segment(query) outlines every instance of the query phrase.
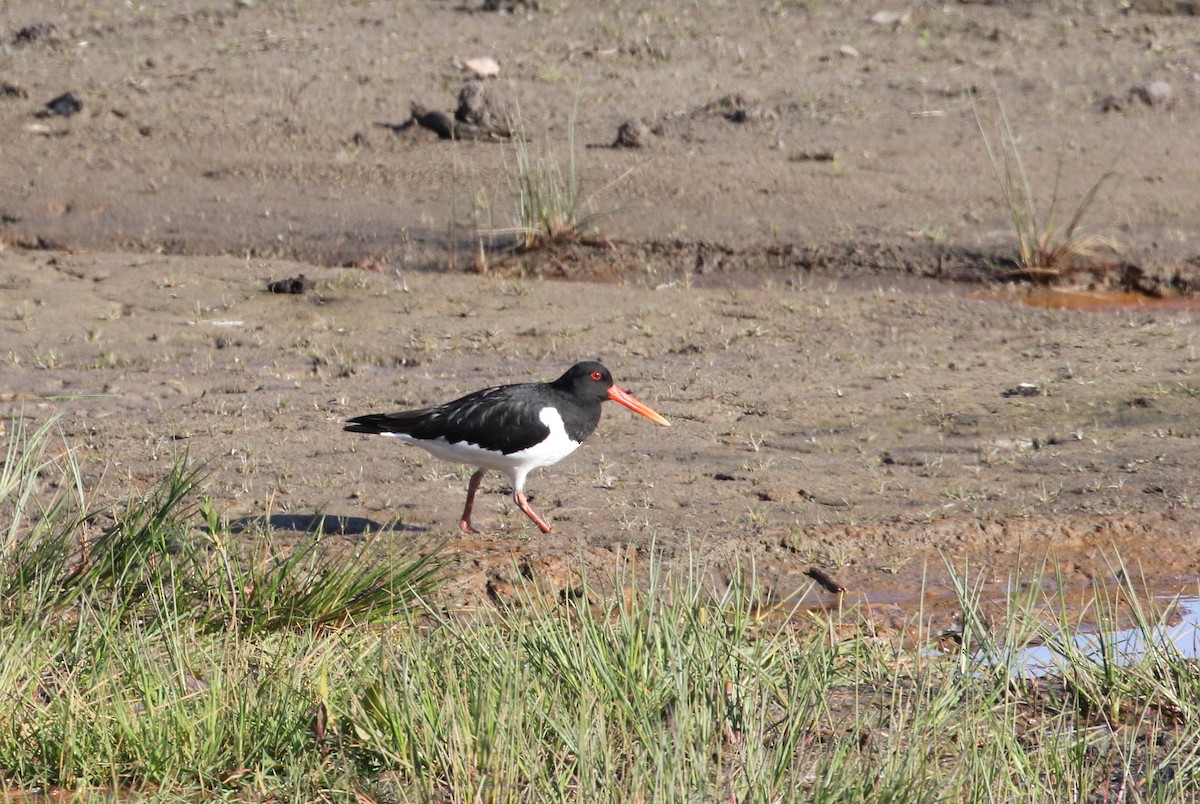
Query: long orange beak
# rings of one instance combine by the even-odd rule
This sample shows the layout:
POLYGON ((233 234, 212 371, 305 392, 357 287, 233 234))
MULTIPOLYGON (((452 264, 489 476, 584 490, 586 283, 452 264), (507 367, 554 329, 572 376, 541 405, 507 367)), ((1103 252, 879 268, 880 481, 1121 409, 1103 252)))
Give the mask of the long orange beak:
POLYGON ((615 384, 609 390, 609 398, 645 417, 665 426, 670 426, 670 422, 648 406, 638 400, 615 384))

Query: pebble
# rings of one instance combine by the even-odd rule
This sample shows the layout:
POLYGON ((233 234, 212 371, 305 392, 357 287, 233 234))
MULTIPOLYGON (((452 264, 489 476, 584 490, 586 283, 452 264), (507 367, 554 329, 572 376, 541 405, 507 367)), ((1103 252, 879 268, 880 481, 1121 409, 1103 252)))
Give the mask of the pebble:
POLYGON ((878 11, 872 16, 871 22, 883 26, 900 26, 906 24, 910 17, 909 12, 889 11, 878 11))
POLYGON ((476 57, 478 58, 461 59, 456 61, 456 65, 461 69, 480 79, 487 78, 493 78, 499 75, 500 67, 498 63, 495 59, 488 57, 476 57))
POLYGON ((1130 92, 1131 98, 1135 98, 1152 108, 1163 109, 1171 108, 1174 104, 1174 97, 1171 85, 1163 80, 1154 80, 1135 87, 1130 92))

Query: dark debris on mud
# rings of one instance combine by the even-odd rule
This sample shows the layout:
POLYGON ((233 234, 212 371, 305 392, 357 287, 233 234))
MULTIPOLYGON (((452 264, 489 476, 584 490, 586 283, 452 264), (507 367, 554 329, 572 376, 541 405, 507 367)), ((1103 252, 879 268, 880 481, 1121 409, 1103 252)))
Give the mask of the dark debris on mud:
POLYGON ((631 242, 594 237, 552 243, 532 251, 512 252, 488 263, 489 273, 573 280, 640 280, 649 275, 654 282, 684 281, 704 286, 773 280, 784 281, 896 277, 981 285, 1039 285, 1096 291, 1120 291, 1155 297, 1191 296, 1200 292, 1200 257, 1155 267, 1145 267, 1128 262, 1101 263, 1032 280, 1020 272, 1014 259, 1005 252, 955 245, 918 242, 852 241, 736 247, 717 242, 675 240, 631 242))

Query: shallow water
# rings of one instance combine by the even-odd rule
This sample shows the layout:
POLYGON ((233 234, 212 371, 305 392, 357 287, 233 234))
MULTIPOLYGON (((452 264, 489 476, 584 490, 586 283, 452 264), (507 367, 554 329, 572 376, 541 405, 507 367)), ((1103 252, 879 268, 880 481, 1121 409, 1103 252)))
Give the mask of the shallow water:
POLYGON ((1136 663, 1155 651, 1185 659, 1200 658, 1200 597, 1184 597, 1176 599, 1171 625, 1158 625, 1146 629, 1133 627, 1116 631, 1080 633, 1070 637, 1068 643, 1061 646, 1046 644, 1028 648, 1015 654, 1009 660, 1011 677, 1031 679, 1062 674, 1082 656, 1098 664, 1109 663, 1128 666, 1136 663))
POLYGON ((1200 299, 1193 296, 1155 297, 1135 292, 1102 292, 1076 291, 1048 288, 1042 288, 1018 295, 997 294, 989 291, 972 293, 972 297, 1003 301, 1017 301, 1024 305, 1037 308, 1062 309, 1089 312, 1154 311, 1200 311, 1200 299))

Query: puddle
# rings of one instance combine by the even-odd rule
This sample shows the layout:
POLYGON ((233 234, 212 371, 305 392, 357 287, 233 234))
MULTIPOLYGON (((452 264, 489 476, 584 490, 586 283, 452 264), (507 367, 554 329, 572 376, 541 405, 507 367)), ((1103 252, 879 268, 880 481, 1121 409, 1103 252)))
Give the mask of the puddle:
MULTIPOLYGON (((884 280, 876 276, 850 276, 846 277, 807 277, 795 283, 784 283, 819 290, 842 290, 888 294, 953 295, 994 302, 1017 303, 1034 308, 1071 310, 1086 312, 1159 311, 1168 312, 1200 312, 1200 297, 1194 295, 1152 296, 1137 292, 1111 291, 1088 291, 1048 288, 1036 288, 1026 291, 996 289, 978 289, 978 285, 911 276, 894 276, 884 280)), ((685 281, 691 287, 710 289, 762 288, 769 282, 779 282, 778 275, 766 272, 728 271, 687 277, 685 281)), ((663 282, 656 286, 671 286, 673 282, 663 282)))
POLYGON ((1108 632, 1081 633, 1070 637, 1069 644, 1058 648, 1050 644, 1027 648, 1010 658, 1010 677, 1032 679, 1060 675, 1083 656, 1099 665, 1110 664, 1129 666, 1143 659, 1149 652, 1156 651, 1186 659, 1200 658, 1200 598, 1196 597, 1177 598, 1172 618, 1173 625, 1159 625, 1146 630, 1137 627, 1108 632))
POLYGON ((1134 292, 1098 292, 1076 291, 1047 288, 1039 288, 1023 294, 1007 294, 990 291, 979 291, 969 294, 974 298, 995 301, 1014 301, 1030 307, 1049 309, 1060 309, 1090 312, 1150 311, 1178 311, 1193 312, 1200 311, 1200 298, 1190 296, 1154 297, 1134 292))

